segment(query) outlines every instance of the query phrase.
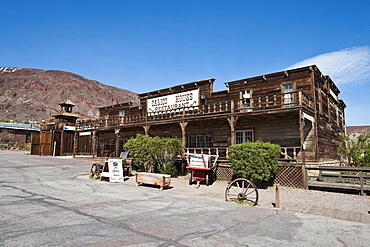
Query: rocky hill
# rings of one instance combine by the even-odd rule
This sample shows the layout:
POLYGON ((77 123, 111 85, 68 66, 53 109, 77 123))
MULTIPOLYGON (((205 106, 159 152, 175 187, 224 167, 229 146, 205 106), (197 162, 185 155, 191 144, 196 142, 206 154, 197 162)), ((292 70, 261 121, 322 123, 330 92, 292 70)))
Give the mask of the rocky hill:
POLYGON ((98 108, 105 106, 132 101, 136 104, 138 103, 138 98, 137 94, 126 90, 106 85, 94 80, 90 80, 76 74, 68 72, 53 70, 46 70, 23 68, 0 67, 0 117, 12 119, 17 119, 20 121, 36 121, 48 119, 52 119, 51 115, 57 113, 60 109, 59 103, 67 99, 75 103, 74 112, 78 114, 83 118, 92 118, 98 116, 98 108))

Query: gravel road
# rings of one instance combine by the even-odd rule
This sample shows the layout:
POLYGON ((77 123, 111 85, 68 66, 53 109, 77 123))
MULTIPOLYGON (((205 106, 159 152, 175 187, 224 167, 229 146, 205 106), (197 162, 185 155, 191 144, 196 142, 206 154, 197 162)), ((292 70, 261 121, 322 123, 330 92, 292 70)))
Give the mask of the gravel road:
MULTIPOLYGON (((317 191, 319 190, 308 190, 280 187, 280 206, 279 210, 287 210, 326 216, 334 218, 366 223, 370 223, 370 196, 363 196, 351 194, 317 191)), ((201 184, 198 189, 196 184, 188 185, 188 179, 185 175, 184 177, 174 178, 171 179, 171 185, 169 189, 165 189, 162 193, 175 193, 179 196, 190 197, 200 197, 207 198, 212 200, 225 201, 225 189, 228 183, 227 181, 215 181, 212 185, 208 186, 201 184)), ((275 188, 271 187, 265 189, 259 189, 259 201, 257 207, 266 208, 274 208, 275 198, 275 188)), ((135 185, 135 177, 129 177, 123 184, 135 185)), ((158 189, 158 187, 140 185, 146 189, 158 189)))

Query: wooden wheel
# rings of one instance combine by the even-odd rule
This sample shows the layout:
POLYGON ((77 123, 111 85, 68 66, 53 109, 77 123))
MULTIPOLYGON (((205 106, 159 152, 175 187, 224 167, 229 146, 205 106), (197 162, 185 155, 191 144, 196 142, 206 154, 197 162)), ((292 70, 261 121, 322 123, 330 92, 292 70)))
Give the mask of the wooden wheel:
POLYGON ((99 179, 101 175, 100 167, 98 163, 94 163, 91 168, 90 174, 96 179, 99 179))
POLYGON ((238 201, 252 204, 253 206, 257 205, 258 201, 258 190, 254 183, 248 180, 243 178, 239 178, 234 180, 226 187, 225 194, 226 201, 238 201))

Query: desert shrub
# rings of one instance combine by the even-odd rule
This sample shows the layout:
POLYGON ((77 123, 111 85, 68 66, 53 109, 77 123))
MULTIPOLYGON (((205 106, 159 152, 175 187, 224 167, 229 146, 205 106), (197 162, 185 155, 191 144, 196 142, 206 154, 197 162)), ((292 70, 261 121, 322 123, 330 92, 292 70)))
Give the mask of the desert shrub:
POLYGON ((337 152, 342 161, 345 165, 349 166, 370 167, 370 134, 366 133, 358 135, 354 134, 350 135, 341 134, 340 136, 344 142, 337 147, 337 152))
POLYGON ((167 138, 151 137, 146 135, 142 135, 138 134, 136 138, 132 138, 128 140, 124 147, 129 153, 131 157, 133 157, 135 163, 138 167, 139 171, 154 172, 156 168, 160 173, 169 174, 174 177, 176 173, 175 160, 176 156, 182 153, 182 144, 178 139, 174 138, 167 138))
POLYGON ((138 171, 145 172, 150 172, 153 170, 152 167, 152 162, 154 158, 151 152, 151 145, 152 139, 150 136, 137 134, 136 138, 131 138, 125 143, 124 148, 128 151, 130 155, 134 160, 135 164, 138 168, 138 171))
POLYGON ((263 181, 267 181, 274 176, 278 168, 278 159, 280 156, 281 150, 279 145, 268 143, 270 142, 255 141, 257 142, 249 142, 230 146, 228 153, 234 175, 234 176, 248 179, 253 182, 258 184, 263 181))

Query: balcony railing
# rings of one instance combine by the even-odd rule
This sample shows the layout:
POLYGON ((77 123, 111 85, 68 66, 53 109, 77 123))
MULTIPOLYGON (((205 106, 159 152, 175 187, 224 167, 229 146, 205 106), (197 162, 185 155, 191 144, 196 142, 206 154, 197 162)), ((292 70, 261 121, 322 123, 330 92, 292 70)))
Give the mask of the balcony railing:
POLYGON ((98 118, 99 119, 78 120, 77 123, 79 130, 103 127, 117 126, 136 123, 141 123, 174 119, 195 116, 230 113, 249 112, 253 112, 274 109, 282 109, 292 107, 306 107, 312 109, 314 108, 314 103, 312 98, 307 95, 302 91, 296 91, 287 93, 268 95, 246 99, 240 99, 220 102, 215 104, 208 104, 190 107, 185 107, 177 110, 148 113, 144 112, 139 115, 130 115, 119 117, 114 117, 106 119, 98 118))

